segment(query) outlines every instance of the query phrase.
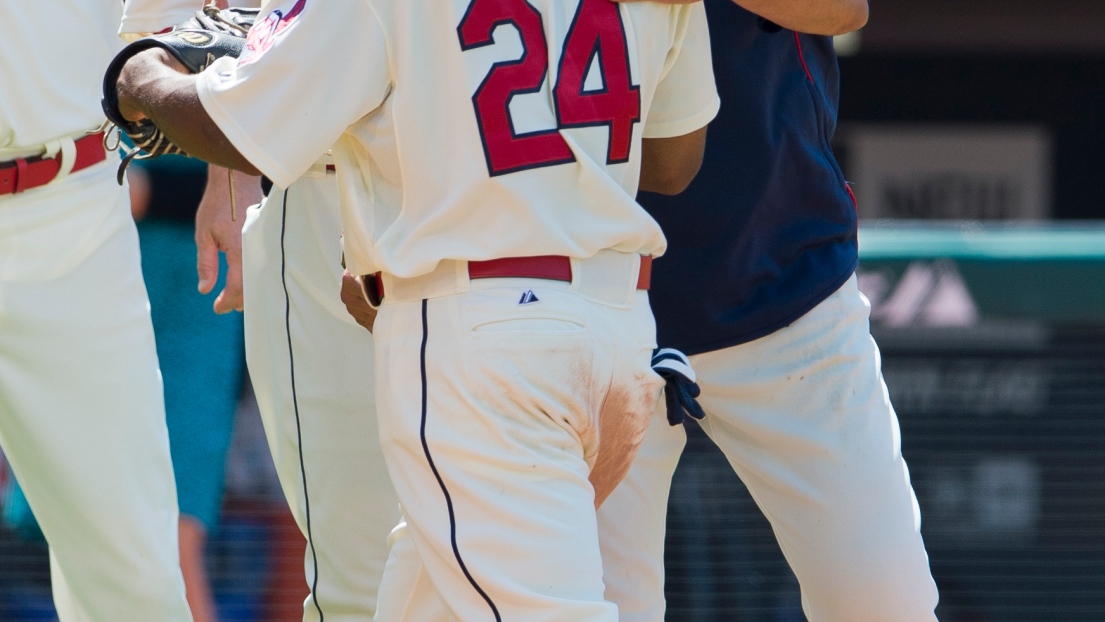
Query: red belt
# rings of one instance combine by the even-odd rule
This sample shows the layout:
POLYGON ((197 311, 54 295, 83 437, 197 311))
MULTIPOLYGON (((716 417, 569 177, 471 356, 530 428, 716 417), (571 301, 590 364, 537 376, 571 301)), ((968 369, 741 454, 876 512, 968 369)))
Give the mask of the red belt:
MULTIPOLYGON (((572 282, 571 259, 564 256, 533 256, 468 262, 469 279, 502 278, 529 278, 572 282)), ((384 295, 383 283, 379 273, 368 276, 365 280, 366 294, 374 292, 376 297, 369 296, 370 301, 378 306, 384 295)), ((636 286, 637 290, 649 290, 653 257, 641 256, 640 268, 636 286)))
MULTIPOLYGON (((61 167, 61 152, 54 158, 39 156, 28 158, 20 158, 7 162, 0 162, 0 195, 15 194, 51 183, 56 177, 61 167)), ((96 133, 75 141, 76 151, 75 162, 71 172, 75 172, 106 160, 106 153, 103 147, 103 133, 96 133)))

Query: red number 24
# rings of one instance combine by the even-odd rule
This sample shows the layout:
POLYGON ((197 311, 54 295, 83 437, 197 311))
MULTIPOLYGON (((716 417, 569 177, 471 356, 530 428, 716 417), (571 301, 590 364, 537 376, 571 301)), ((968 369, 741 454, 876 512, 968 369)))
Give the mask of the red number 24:
POLYGON ((629 160, 634 124, 640 121, 640 87, 632 84, 625 27, 618 6, 608 0, 581 0, 564 44, 554 94, 558 128, 518 134, 514 130, 509 107, 514 95, 539 92, 545 82, 549 67, 548 48, 541 14, 526 0, 473 0, 458 28, 462 51, 494 44, 493 33, 499 25, 510 24, 518 30, 524 51, 520 59, 495 63, 472 98, 490 175, 495 176, 535 168, 573 162, 575 158, 559 130, 563 128, 605 126, 609 127, 608 165, 629 160), (604 85, 601 90, 584 90, 587 73, 597 57, 604 85))

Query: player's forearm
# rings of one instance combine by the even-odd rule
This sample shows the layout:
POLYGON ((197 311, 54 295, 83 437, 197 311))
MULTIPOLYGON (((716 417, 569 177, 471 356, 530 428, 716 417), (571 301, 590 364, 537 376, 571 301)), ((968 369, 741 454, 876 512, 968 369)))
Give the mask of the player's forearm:
POLYGON ((152 49, 138 54, 128 61, 120 75, 118 86, 120 110, 129 121, 147 117, 155 123, 171 141, 192 156, 208 162, 259 176, 259 171, 236 149, 206 112, 199 99, 196 87, 196 77, 174 69, 175 59, 162 50, 152 49))
POLYGON ((738 5, 782 27, 804 33, 823 35, 839 35, 857 30, 867 23, 869 9, 868 0, 732 0, 738 5))

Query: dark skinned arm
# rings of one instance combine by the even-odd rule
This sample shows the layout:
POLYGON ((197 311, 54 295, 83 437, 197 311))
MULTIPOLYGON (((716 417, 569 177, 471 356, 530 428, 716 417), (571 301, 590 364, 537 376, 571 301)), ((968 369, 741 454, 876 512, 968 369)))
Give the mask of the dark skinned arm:
POLYGON ((686 189, 697 174, 702 164, 707 130, 703 127, 686 135, 669 138, 653 139, 644 139, 642 146, 642 161, 639 190, 669 195, 679 194, 686 189))
MULTIPOLYGON (((869 0, 732 0, 739 6, 782 27, 802 33, 834 36, 848 33, 862 28, 867 22, 869 11, 869 0)), ((700 0, 647 0, 667 4, 689 4, 700 0)), ((637 2, 646 0, 614 0, 618 2, 637 2)))
POLYGON ((868 0, 733 0, 741 7, 787 29, 809 34, 834 36, 848 33, 859 29, 866 25, 869 13, 868 0))
POLYGON ((146 117, 152 120, 172 142, 192 156, 216 165, 241 171, 250 175, 261 174, 232 144, 206 112, 199 99, 196 87, 196 76, 192 75, 170 54, 164 50, 153 48, 137 54, 126 63, 117 82, 120 111, 127 120, 136 121, 146 117))

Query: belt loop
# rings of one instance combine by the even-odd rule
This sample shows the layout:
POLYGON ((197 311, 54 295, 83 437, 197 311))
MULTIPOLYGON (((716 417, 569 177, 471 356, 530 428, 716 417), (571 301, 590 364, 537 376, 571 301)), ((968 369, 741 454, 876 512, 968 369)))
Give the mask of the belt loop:
POLYGON ((572 258, 572 278, 571 290, 590 300, 611 306, 626 308, 632 305, 636 293, 641 265, 641 255, 634 253, 627 253, 605 249, 586 259, 572 258))
POLYGON ((14 183, 13 194, 17 194, 22 192, 25 190, 24 185, 27 181, 28 163, 26 159, 22 158, 18 158, 14 160, 16 173, 14 183))
POLYGON ((653 259, 651 256, 641 256, 640 270, 639 271, 637 281, 637 289, 646 291, 650 290, 653 259))
POLYGON ((60 181, 69 175, 72 171, 76 163, 77 155, 77 150, 75 142, 71 136, 67 136, 48 142, 45 146, 46 150, 44 156, 46 158, 56 158, 60 152, 59 169, 54 177, 53 182, 60 181))

